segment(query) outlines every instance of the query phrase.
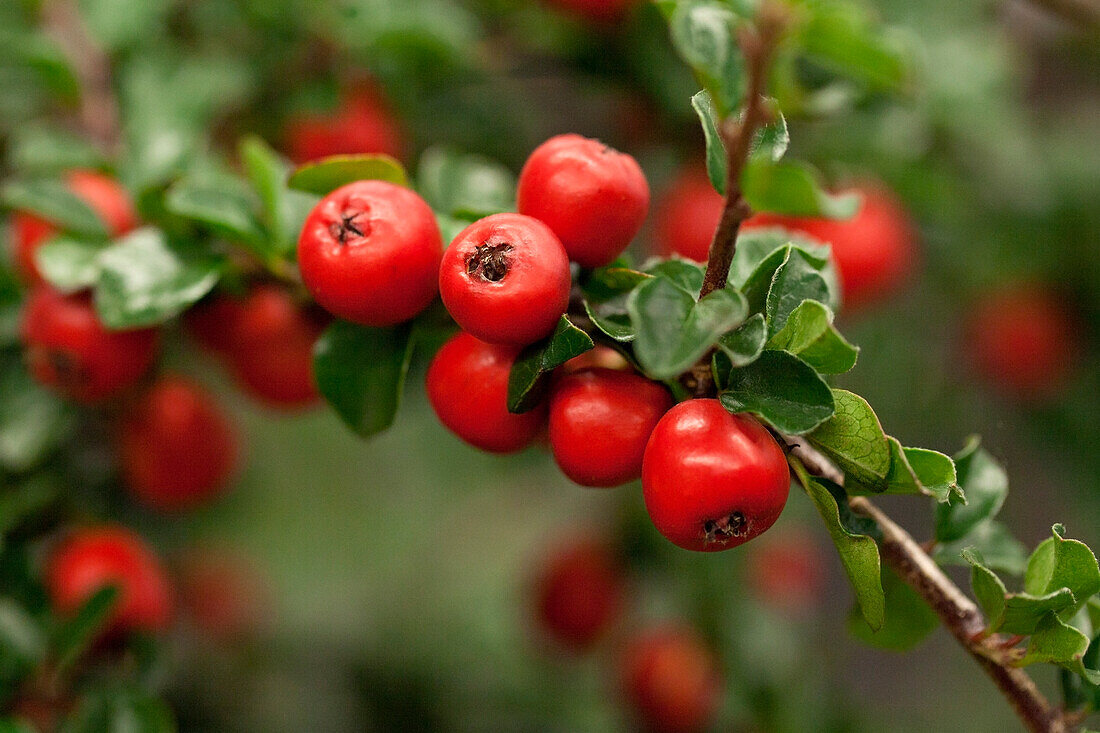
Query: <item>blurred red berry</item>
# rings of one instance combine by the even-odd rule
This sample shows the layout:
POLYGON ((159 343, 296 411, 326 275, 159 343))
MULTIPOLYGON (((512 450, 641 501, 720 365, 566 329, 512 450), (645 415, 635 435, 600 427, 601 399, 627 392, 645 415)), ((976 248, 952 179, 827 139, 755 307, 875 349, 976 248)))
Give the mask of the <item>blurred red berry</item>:
POLYGON ((641 728, 654 733, 697 733, 708 729, 712 725, 721 701, 721 680, 717 661, 712 652, 691 629, 682 627, 667 627, 646 631, 631 640, 623 654, 620 671, 623 693, 641 728))
POLYGON ((760 603, 792 616, 804 616, 819 605, 825 585, 825 569, 821 557, 821 551, 808 533, 798 528, 784 527, 780 535, 771 534, 754 547, 747 559, 746 570, 746 580, 749 590, 760 603))
POLYGON ((656 214, 656 234, 659 253, 665 256, 677 255, 699 262, 707 262, 711 242, 724 208, 724 197, 715 191, 703 166, 697 166, 683 170, 666 191, 656 214))
POLYGON ((625 580, 623 570, 617 558, 608 546, 595 540, 586 539, 555 550, 545 561, 536 581, 537 617, 540 626, 547 635, 564 646, 577 650, 587 649, 609 630, 622 614, 625 594, 625 580))
POLYGON ((285 135, 289 156, 298 164, 335 155, 383 154, 402 159, 405 147, 404 133, 398 120, 391 111, 379 92, 373 89, 358 89, 347 96, 336 110, 326 113, 311 113, 299 115, 288 122, 285 135))
POLYGON ((200 631, 207 636, 221 642, 237 641, 248 636, 262 626, 269 613, 270 604, 267 591, 257 571, 239 555, 227 551, 204 548, 192 550, 182 561, 180 573, 180 597, 185 613, 200 631))

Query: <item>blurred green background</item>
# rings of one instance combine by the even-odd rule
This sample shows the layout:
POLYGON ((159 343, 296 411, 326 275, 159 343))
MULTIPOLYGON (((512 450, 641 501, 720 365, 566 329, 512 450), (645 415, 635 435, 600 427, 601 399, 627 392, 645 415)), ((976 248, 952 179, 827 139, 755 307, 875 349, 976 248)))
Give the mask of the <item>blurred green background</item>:
MULTIPOLYGON (((809 615, 791 618, 756 601, 742 580, 751 550, 692 557, 664 543, 646 524, 638 484, 611 491, 580 489, 562 477, 543 448, 501 459, 468 449, 434 421, 415 372, 395 427, 366 443, 354 437, 324 408, 296 417, 264 410, 237 393, 218 367, 178 348, 169 359, 223 395, 247 440, 247 461, 235 490, 217 505, 168 523, 112 498, 104 513, 128 518, 170 552, 196 544, 230 548, 251 563, 265 590, 253 633, 226 646, 184 629, 173 639, 165 684, 184 730, 285 731, 420 730, 473 731, 597 731, 626 729, 606 648, 587 658, 560 657, 539 641, 531 619, 531 576, 550 544, 586 529, 629 539, 636 547, 630 623, 687 618, 717 643, 728 683, 720 730, 1006 731, 1019 725, 994 688, 942 630, 905 656, 869 649, 847 635, 851 591, 806 498, 795 491, 774 535, 801 524, 813 533, 827 573, 824 595, 809 615)), ((791 119, 792 147, 836 182, 872 176, 898 192, 918 226, 922 265, 913 281, 885 303, 840 318, 847 337, 863 348, 857 369, 837 383, 868 398, 891 435, 952 454, 975 432, 1008 468, 1012 489, 1003 517, 1029 547, 1046 537, 1054 520, 1091 545, 1100 541, 1099 374, 1095 361, 1100 323, 1100 49, 1096 37, 1027 2, 881 1, 865 4, 913 52, 913 92, 900 98, 824 85, 802 119, 791 119), (969 368, 963 315, 990 290, 1020 282, 1040 282, 1057 292, 1076 319, 1074 369, 1061 391, 1041 401, 1019 401, 969 368)), ((703 142, 688 101, 697 86, 674 57, 657 9, 642 5, 615 27, 596 27, 540 3, 503 0, 84 0, 77 4, 89 32, 112 60, 128 138, 119 174, 131 187, 158 180, 187 160, 226 157, 240 134, 254 130, 278 146, 293 115, 336 106, 344 84, 368 78, 382 90, 406 136, 404 158, 412 170, 422 150, 439 143, 494 157, 516 172, 530 150, 549 135, 570 130, 598 137, 640 159, 657 199, 681 167, 699 159, 703 142)), ((9 70, 0 51, 0 128, 10 169, 25 165, 38 135, 56 134, 54 88, 9 70)), ((35 2, 9 0, 0 11, 0 45, 31 42, 35 2)), ((911 499, 883 502, 919 539, 931 535, 929 506, 911 499)), ((1055 675, 1042 671, 1039 683, 1053 693, 1055 675)), ((636 248, 652 247, 648 228, 636 248)))

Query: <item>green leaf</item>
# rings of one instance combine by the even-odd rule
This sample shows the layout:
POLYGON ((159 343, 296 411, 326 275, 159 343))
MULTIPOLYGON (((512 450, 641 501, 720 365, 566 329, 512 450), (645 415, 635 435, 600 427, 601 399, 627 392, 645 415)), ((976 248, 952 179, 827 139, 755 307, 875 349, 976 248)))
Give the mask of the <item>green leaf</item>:
POLYGON ((811 366, 820 374, 837 374, 849 371, 855 364, 860 350, 844 339, 832 325, 834 313, 824 304, 814 300, 805 300, 792 311, 781 329, 772 336, 768 343, 768 348, 785 350, 799 357, 811 366))
POLYGON ((891 473, 888 477, 888 493, 919 493, 931 496, 940 502, 947 502, 954 497, 963 498, 957 483, 956 469, 952 459, 944 454, 929 449, 905 447, 901 448, 900 444, 895 438, 889 438, 893 460, 891 473))
POLYGON ((170 710, 164 702, 151 694, 140 689, 111 687, 106 689, 94 689, 83 694, 78 705, 61 726, 60 733, 102 733, 106 731, 113 733, 176 733, 177 728, 170 710))
POLYGON ((878 418, 866 400, 855 394, 844 390, 834 389, 835 414, 807 436, 810 442, 820 450, 845 473, 847 483, 852 487, 859 486, 868 491, 877 492, 884 490, 886 477, 889 472, 891 460, 890 448, 878 418))
POLYGON ((1007 473, 988 453, 980 448, 980 441, 974 436, 955 458, 959 484, 967 498, 967 503, 944 503, 936 506, 935 525, 935 535, 938 542, 950 542, 964 537, 981 523, 997 515, 1004 503, 1008 489, 1007 473))
POLYGON ((730 272, 729 281, 743 290, 753 306, 753 312, 762 311, 774 271, 787 255, 777 255, 776 252, 790 245, 799 250, 802 257, 818 271, 828 284, 830 296, 824 302, 835 310, 840 302, 840 287, 836 269, 831 256, 831 247, 808 238, 804 235, 778 227, 762 227, 740 232, 730 272))
POLYGON ((701 290, 705 274, 705 268, 701 264, 691 261, 674 257, 666 260, 660 260, 650 266, 644 268, 645 273, 655 277, 662 277, 671 281, 694 298, 701 290))
POLYGON ((988 568, 982 555, 976 548, 966 548, 961 552, 962 558, 971 566, 971 587, 976 598, 991 626, 1000 623, 1005 611, 1007 591, 999 577, 988 568))
POLYGON ((399 406, 414 346, 410 326, 406 324, 386 329, 371 328, 342 321, 334 321, 316 343, 314 351, 314 375, 321 393, 343 421, 360 436, 368 437, 383 431, 392 424, 399 406))
POLYGON ((42 512, 51 506, 63 492, 63 484, 49 473, 40 471, 32 474, 14 486, 5 486, 4 491, 0 493, 0 539, 26 519, 42 512))
POLYGON ((13 473, 21 473, 33 468, 46 458, 67 436, 73 424, 73 415, 69 407, 59 398, 36 384, 20 365, 0 372, 0 468, 13 473))
POLYGON ((914 648, 939 626, 939 620, 935 613, 914 590, 904 583, 890 569, 884 568, 880 571, 885 603, 884 625, 877 631, 873 631, 861 614, 854 610, 848 621, 848 629, 856 638, 874 647, 903 652, 914 648))
POLYGON ((670 379, 684 372, 701 359, 717 342, 723 334, 743 322, 747 315, 747 305, 739 292, 729 289, 714 291, 698 302, 686 291, 666 277, 655 277, 634 288, 627 300, 627 309, 636 332, 634 353, 646 374, 657 380, 670 379))
POLYGON ((1055 591, 1040 596, 1027 593, 1012 593, 1007 596, 1004 613, 1000 622, 992 626, 992 630, 1013 634, 1025 635, 1033 633, 1044 623, 1044 619, 1050 614, 1055 613, 1060 614, 1074 606, 1073 592, 1066 588, 1061 588, 1055 591))
POLYGON ((551 336, 540 342, 527 346, 517 357, 510 372, 508 388, 508 411, 515 413, 527 412, 537 406, 545 394, 552 371, 569 360, 593 348, 594 343, 587 333, 573 325, 567 316, 563 315, 551 336))
POLYGON ((46 652, 46 641, 44 635, 33 618, 12 598, 0 597, 0 691, 16 687, 19 682, 31 673, 42 660, 46 652))
POLYGON ((305 219, 316 202, 315 196, 288 189, 287 183, 293 166, 257 136, 248 136, 240 142, 240 156, 246 173, 257 193, 262 205, 264 226, 271 235, 269 247, 274 254, 286 255, 294 250, 305 219))
POLYGON ((669 20, 669 24, 673 46, 695 73, 699 81, 712 96, 721 116, 728 115, 739 106, 744 95, 745 76, 743 60, 735 40, 735 30, 738 25, 738 18, 725 3, 708 0, 695 0, 678 3, 669 20))
POLYGON ((746 366, 758 359, 764 349, 766 338, 766 326, 763 314, 757 313, 749 318, 736 329, 725 334, 719 339, 718 346, 727 359, 727 370, 746 366))
POLYGON ((170 8, 170 4, 165 0, 142 0, 138 2, 131 0, 79 0, 81 18, 90 36, 105 49, 115 51, 134 45, 162 31, 161 22, 170 8))
POLYGON ((479 155, 466 154, 444 147, 432 147, 421 156, 417 171, 418 190, 434 209, 449 215, 471 220, 501 212, 514 210, 516 181, 515 177, 509 169, 493 160, 479 155))
POLYGON ((963 537, 956 541, 938 544, 933 556, 937 563, 942 565, 955 564, 966 564, 961 552, 968 547, 972 547, 979 551, 985 559, 985 565, 991 569, 998 570, 1014 575, 1022 575, 1025 570, 1028 556, 1024 545, 1014 537, 1009 529, 998 521, 986 521, 979 524, 963 537))
POLYGON ((1089 649, 1090 639, 1078 629, 1064 623, 1056 614, 1047 614, 1031 636, 1024 657, 1019 661, 1020 667, 1042 662, 1056 664, 1082 677, 1091 685, 1100 685, 1100 669, 1086 667, 1083 660, 1089 649))
POLYGON ((764 351, 757 360, 748 366, 731 370, 727 389, 720 394, 721 403, 732 413, 748 412, 755 415, 782 433, 801 434, 811 431, 833 415, 835 407, 833 396, 828 386, 810 366, 796 357, 784 351, 764 351))
POLYGON ((104 247, 102 242, 83 240, 62 236, 51 240, 36 249, 34 255, 36 265, 43 278, 61 292, 73 292, 89 288, 97 282, 100 272, 98 258, 104 247))
POLYGON ((210 292, 220 278, 222 265, 220 261, 201 253, 194 254, 171 246, 161 231, 148 228, 133 232, 116 244, 104 249, 99 258, 101 273, 95 293, 95 306, 100 319, 110 329, 130 329, 158 324, 178 314, 210 292))
POLYGON ((909 77, 908 61, 901 45, 874 26, 863 10, 852 4, 830 3, 819 3, 813 5, 798 33, 796 43, 806 55, 822 65, 849 78, 862 82, 873 90, 899 90, 907 84, 909 77))
POLYGON ((749 155, 766 157, 775 162, 779 161, 786 154, 790 141, 790 136, 786 120, 782 113, 778 111, 775 100, 768 99, 768 103, 775 111, 776 117, 774 121, 761 127, 754 136, 749 155))
POLYGON ((102 153, 84 138, 63 128, 43 125, 26 125, 12 131, 7 153, 11 168, 17 171, 47 174, 58 174, 71 169, 101 169, 106 162, 102 153))
POLYGON ((634 341, 636 334, 627 309, 627 302, 630 292, 639 284, 653 277, 650 275, 624 267, 612 265, 594 270, 581 286, 585 295, 584 306, 587 314, 597 328, 612 339, 622 342, 634 341))
POLYGON ((103 240, 108 238, 109 233, 104 222, 86 202, 70 190, 61 180, 51 179, 11 180, 0 187, 0 204, 12 210, 30 212, 54 224, 64 231, 84 237, 103 240))
POLYGON ((169 212, 181 217, 201 224, 232 241, 246 243, 254 250, 263 251, 270 247, 267 236, 255 213, 256 203, 239 181, 228 176, 205 176, 201 178, 185 178, 172 185, 165 194, 164 205, 169 212))
POLYGON ((742 174, 742 187, 744 196, 754 210, 796 216, 820 216, 838 219, 850 218, 858 211, 859 195, 850 193, 834 195, 826 192, 820 186, 817 173, 806 163, 791 161, 775 162, 767 156, 755 156, 748 161, 742 174))
POLYGON ((100 588, 82 604, 75 616, 61 625, 57 630, 53 643, 53 647, 57 658, 56 666, 58 670, 66 669, 75 663, 84 652, 101 634, 119 598, 119 588, 113 585, 100 588))
POLYGON ((726 190, 728 170, 728 159, 724 144, 719 129, 721 122, 713 99, 708 91, 704 90, 694 95, 691 100, 692 106, 698 115, 704 133, 706 150, 706 166, 709 179, 717 192, 724 195, 726 190))
POLYGON ((290 188, 318 195, 324 196, 342 186, 359 180, 380 180, 403 186, 408 186, 408 178, 404 169, 398 161, 388 155, 373 155, 335 156, 305 164, 294 171, 289 180, 290 188))
POLYGON ((1100 568, 1092 551, 1082 542, 1064 538, 1064 528, 1060 525, 1054 525, 1051 537, 1039 545, 1029 559, 1025 576, 1025 591, 1030 594, 1045 594, 1064 588, 1072 592, 1075 601, 1071 607, 1061 611, 1060 617, 1067 621, 1094 595, 1100 591, 1100 568))
POLYGON ((767 296, 765 308, 769 336, 773 336, 784 327, 791 313, 807 300, 823 301, 828 299, 828 285, 820 274, 798 249, 791 247, 785 261, 776 268, 767 296))
POLYGON ((836 547, 843 566, 855 592, 857 604, 869 628, 873 631, 881 630, 885 624, 886 604, 880 573, 880 560, 877 542, 870 536, 853 531, 842 522, 842 514, 838 501, 846 503, 842 489, 809 476, 800 464, 794 462, 793 467, 799 476, 799 480, 820 514, 836 547))

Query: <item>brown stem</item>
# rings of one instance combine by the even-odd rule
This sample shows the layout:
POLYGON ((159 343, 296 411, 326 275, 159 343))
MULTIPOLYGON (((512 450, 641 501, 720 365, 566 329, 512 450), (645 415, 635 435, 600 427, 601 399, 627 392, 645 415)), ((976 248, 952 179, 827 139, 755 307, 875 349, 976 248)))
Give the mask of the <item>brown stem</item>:
POLYGON ((1100 30, 1100 3, 1095 0, 1031 0, 1032 4, 1039 6, 1067 21, 1094 33, 1100 30))
MULTIPOLYGON (((1026 672, 1011 665, 1013 656, 1000 635, 985 635, 986 622, 978 608, 940 568, 913 537, 866 497, 849 497, 849 505, 852 510, 875 521, 881 532, 879 547, 883 562, 920 596, 935 612, 945 627, 986 672, 1007 699, 1028 730, 1037 733, 1064 733, 1070 729, 1072 719, 1049 703, 1026 672)), ((798 439, 784 436, 792 454, 811 474, 843 485, 844 474, 824 456, 798 439)))
POLYGON ((725 286, 734 255, 737 235, 742 222, 750 216, 752 212, 741 191, 741 177, 757 130, 766 123, 771 113, 764 96, 769 63, 777 42, 786 23, 786 15, 778 4, 766 2, 760 7, 754 29, 745 29, 739 38, 739 44, 748 63, 748 77, 749 87, 744 111, 740 118, 729 117, 722 122, 719 131, 726 151, 727 163, 725 202, 722 214, 709 249, 707 266, 699 298, 725 286))

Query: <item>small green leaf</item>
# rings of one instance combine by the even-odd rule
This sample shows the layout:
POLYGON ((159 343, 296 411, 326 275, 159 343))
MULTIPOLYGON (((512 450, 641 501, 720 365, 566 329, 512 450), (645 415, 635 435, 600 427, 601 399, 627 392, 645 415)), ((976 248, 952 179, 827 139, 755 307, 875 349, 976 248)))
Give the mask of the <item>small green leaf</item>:
POLYGON ((294 171, 289 180, 290 188, 309 193, 324 196, 342 186, 359 180, 380 180, 402 186, 408 186, 408 178, 401 164, 390 156, 382 155, 356 155, 354 156, 336 156, 305 164, 294 171))
POLYGON ((938 542, 950 542, 964 537, 980 523, 996 516, 1005 501, 1008 489, 1007 475, 1002 467, 985 451, 980 448, 980 441, 974 436, 955 458, 958 482, 966 497, 967 503, 943 503, 936 506, 935 535, 938 542))
MULTIPOLYGON (((780 227, 770 226, 740 230, 728 280, 743 290, 747 290, 747 281, 760 269, 761 263, 773 256, 776 251, 790 245, 800 250, 803 257, 817 269, 830 285, 830 291, 840 292, 829 245, 820 243, 797 232, 789 231, 780 227)), ((762 305, 768 287, 764 285, 760 301, 762 305)), ((781 256, 771 266, 771 272, 782 260, 781 256)), ((831 298, 827 304, 835 308, 837 303, 831 298)))
POLYGON ((557 367, 595 347, 591 337, 572 323, 567 316, 563 315, 551 336, 540 342, 528 346, 519 354, 511 369, 508 387, 508 411, 515 413, 527 412, 538 405, 545 393, 551 372, 557 367))
POLYGON ((1100 685, 1100 669, 1086 667, 1083 660, 1089 649, 1090 639, 1078 629, 1066 624, 1054 612, 1045 616, 1043 620, 1033 632, 1024 656, 1019 663, 1021 667, 1036 663, 1053 663, 1079 675, 1092 685, 1100 685))
POLYGON ((899 461, 895 446, 901 446, 895 439, 890 438, 892 453, 895 457, 893 468, 901 468, 901 484, 895 483, 893 470, 888 478, 891 484, 888 493, 917 493, 911 490, 912 485, 921 493, 932 496, 941 503, 947 502, 954 497, 962 498, 962 493, 958 486, 955 465, 949 456, 929 449, 905 447, 900 455, 904 460, 904 465, 899 461), (911 485, 910 478, 916 479, 911 485))
POLYGON ((73 665, 104 629, 107 622, 118 601, 119 589, 114 585, 102 587, 84 602, 74 617, 64 623, 58 628, 53 644, 57 659, 56 668, 61 671, 73 665))
POLYGON ((708 91, 704 90, 694 95, 690 101, 700 120, 704 134, 706 150, 706 167, 711 184, 717 192, 724 195, 726 190, 728 170, 728 159, 724 144, 719 129, 721 122, 713 99, 708 91))
POLYGON ((1074 606, 1073 592, 1066 588, 1061 588, 1055 591, 1040 596, 1027 593, 1012 593, 1007 596, 1005 610, 1001 622, 993 627, 992 630, 1013 634, 1025 635, 1033 633, 1041 626, 1048 615, 1054 613, 1060 614, 1074 606))
POLYGON ((584 306, 587 314, 597 328, 612 339, 622 342, 629 342, 634 340, 636 334, 627 309, 627 302, 630 292, 639 284, 653 277, 650 275, 624 267, 612 265, 608 267, 595 269, 582 285, 582 289, 585 295, 584 306))
POLYGON ((210 292, 221 276, 222 263, 202 253, 193 254, 171 246, 161 231, 145 228, 134 232, 101 252, 99 262, 101 273, 95 293, 95 304, 98 315, 109 329, 126 329, 154 325, 175 316, 210 292))
POLYGON ((907 84, 909 76, 908 62, 902 46, 875 26, 862 9, 852 4, 822 3, 813 5, 798 33, 796 42, 805 54, 824 66, 852 79, 862 82, 874 90, 899 90, 907 84))
POLYGON ((705 268, 699 263, 678 258, 665 259, 643 269, 646 274, 656 277, 662 277, 671 281, 694 298, 700 291, 704 280, 705 268))
POLYGON ((749 365, 757 359, 763 351, 766 339, 766 326, 763 314, 757 313, 744 322, 736 329, 725 334, 719 339, 718 346, 721 351, 727 358, 729 368, 739 368, 749 365))
POLYGON ((833 389, 835 412, 833 416, 808 435, 808 439, 844 472, 848 483, 876 493, 885 489, 885 481, 891 462, 890 448, 878 418, 866 400, 856 394, 843 390, 833 389))
POLYGON ((791 313, 805 301, 823 301, 828 299, 828 285, 820 274, 798 249, 791 247, 787 258, 775 271, 767 296, 765 308, 769 337, 773 336, 784 327, 791 313))
POLYGON ((750 152, 752 156, 764 156, 775 162, 779 161, 786 154, 790 141, 790 136, 786 120, 782 113, 776 108, 775 100, 768 100, 769 104, 776 110, 774 121, 761 127, 754 136, 750 152))
POLYGON ((516 181, 512 172, 500 163, 479 155, 462 153, 445 147, 432 147, 422 154, 417 170, 418 190, 434 209, 455 217, 471 220, 501 212, 514 210, 516 181))
POLYGON ((842 521, 842 513, 837 499, 847 505, 842 489, 809 476, 800 464, 794 462, 793 467, 799 475, 799 482, 805 489, 823 519, 840 557, 842 564, 855 592, 857 603, 864 619, 873 632, 883 628, 885 622, 886 604, 880 573, 880 559, 877 542, 870 536, 852 531, 842 521))
POLYGON ((41 125, 26 125, 12 131, 8 144, 8 157, 11 166, 15 171, 48 174, 56 174, 73 169, 101 169, 106 162, 102 153, 84 138, 64 128, 41 125))
POLYGON ((828 386, 812 368, 796 357, 784 351, 765 351, 751 365, 730 371, 727 389, 720 394, 721 403, 732 413, 750 412, 783 433, 802 434, 811 431, 833 415, 835 407, 833 396, 828 386))
POLYGON ((884 625, 877 631, 873 631, 858 610, 854 610, 848 621, 848 629, 856 638, 874 647, 903 652, 914 648, 939 626, 939 619, 935 613, 914 590, 904 583, 890 569, 882 568, 881 577, 885 603, 884 625))
POLYGON ((722 335, 743 322, 747 315, 747 306, 741 294, 731 289, 719 290, 711 293, 698 302, 686 291, 666 277, 655 277, 634 288, 627 300, 627 309, 636 332, 634 353, 647 375, 657 380, 670 379, 684 372, 701 359, 717 342, 722 335))
POLYGON ((985 565, 984 558, 976 548, 966 548, 961 552, 962 558, 971 566, 971 587, 978 602, 989 622, 990 626, 999 625, 1005 612, 1007 591, 1003 583, 997 575, 985 565))
POLYGON ((287 183, 293 166, 257 136, 248 136, 240 143, 240 156, 246 172, 262 203, 264 225, 273 238, 268 247, 276 254, 285 255, 293 251, 306 216, 317 201, 314 196, 289 189, 287 183))
POLYGON ((821 374, 838 374, 848 371, 855 365, 859 350, 844 339, 832 325, 833 313, 825 304, 812 300, 805 300, 792 311, 781 329, 772 336, 768 343, 768 348, 785 350, 801 358, 821 374))
POLYGON ((1039 545, 1029 559, 1025 576, 1025 592, 1036 595, 1050 593, 1058 589, 1065 588, 1071 591, 1075 600, 1070 608, 1061 610, 1060 617, 1067 621, 1094 595, 1100 591, 1100 569, 1095 556, 1088 546, 1079 541, 1064 538, 1064 527, 1055 524, 1051 537, 1039 545))
POLYGON ((738 18, 726 4, 710 0, 692 0, 677 4, 669 20, 672 41, 675 49, 693 70, 701 84, 710 92, 721 116, 728 115, 740 105, 744 92, 745 77, 743 60, 735 41, 735 30, 738 25, 738 18))
POLYGON ((51 179, 11 180, 0 187, 0 204, 12 210, 30 212, 54 224, 62 230, 82 237, 102 240, 108 238, 109 233, 104 222, 86 202, 70 190, 61 180, 51 179))
POLYGON ((33 617, 12 598, 0 597, 0 690, 12 689, 40 664, 46 652, 46 641, 44 635, 33 617))
POLYGON ((825 192, 819 184, 817 173, 806 163, 791 161, 776 162, 765 156, 757 156, 749 160, 742 175, 742 187, 744 196, 754 210, 796 216, 820 216, 838 219, 850 218, 858 211, 859 195, 849 193, 836 195, 825 192))
POLYGON ((33 468, 45 459, 69 433, 74 421, 70 408, 59 398, 36 384, 20 365, 0 372, 0 468, 11 473, 21 473, 33 468))
POLYGON ((35 250, 34 255, 36 265, 43 278, 61 292, 73 292, 85 289, 95 285, 100 273, 98 258, 104 247, 102 242, 88 241, 61 236, 47 242, 35 250))
POLYGON ((105 689, 92 689, 84 692, 76 708, 65 720, 59 733, 101 733, 105 731, 133 733, 176 733, 177 727, 170 710, 163 701, 141 689, 112 686, 105 689))
POLYGON ((264 251, 270 248, 269 239, 255 213, 256 204, 245 187, 237 180, 228 176, 205 176, 201 178, 185 178, 172 185, 165 194, 164 205, 169 212, 186 219, 202 224, 232 241, 245 243, 255 250, 264 251))
POLYGON ((365 438, 387 429, 392 424, 399 406, 414 344, 408 324, 386 329, 371 328, 342 321, 334 321, 314 346, 314 375, 321 393, 343 421, 354 431, 365 438))
POLYGON ((968 547, 974 547, 985 558, 984 562, 987 567, 1017 576, 1024 573, 1028 556, 1024 545, 1014 537, 1009 529, 999 522, 990 520, 980 523, 963 537, 953 542, 937 544, 933 557, 937 563, 943 565, 951 564, 955 565, 966 564, 961 552, 968 547))

